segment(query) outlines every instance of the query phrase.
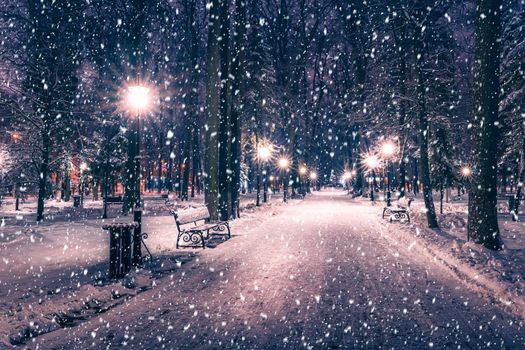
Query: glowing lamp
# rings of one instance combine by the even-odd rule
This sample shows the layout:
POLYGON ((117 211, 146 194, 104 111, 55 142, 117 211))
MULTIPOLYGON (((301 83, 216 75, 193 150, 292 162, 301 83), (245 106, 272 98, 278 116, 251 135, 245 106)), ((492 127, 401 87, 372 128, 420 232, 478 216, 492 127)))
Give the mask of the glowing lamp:
POLYGON ((144 109, 148 106, 149 102, 149 92, 150 92, 149 88, 142 86, 138 85, 136 86, 132 86, 128 88, 128 103, 133 109, 140 110, 144 109))
POLYGON ((279 161, 279 167, 283 169, 284 169, 288 168, 289 164, 289 160, 285 158, 281 158, 279 161))

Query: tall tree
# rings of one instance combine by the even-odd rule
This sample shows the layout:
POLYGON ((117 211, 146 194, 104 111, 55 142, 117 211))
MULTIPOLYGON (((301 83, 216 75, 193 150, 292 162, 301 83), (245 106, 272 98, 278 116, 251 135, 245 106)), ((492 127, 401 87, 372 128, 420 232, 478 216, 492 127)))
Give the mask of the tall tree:
POLYGON ((229 1, 221 1, 219 12, 220 33, 219 42, 220 70, 219 99, 219 115, 218 138, 219 157, 218 162, 219 211, 220 220, 228 220, 230 207, 229 202, 230 198, 229 193, 230 186, 229 185, 230 179, 229 172, 230 134, 229 129, 230 98, 229 94, 230 80, 230 50, 229 46, 230 28, 229 1))
MULTIPOLYGON (((148 1, 142 0, 133 0, 131 7, 132 14, 125 25, 128 25, 128 30, 127 45, 129 45, 128 55, 127 59, 131 70, 131 84, 139 84, 143 83, 144 73, 143 69, 146 40, 146 33, 145 29, 146 23, 146 15, 148 7, 148 1)), ((129 212, 135 204, 139 205, 141 168, 140 149, 140 118, 133 119, 133 126, 128 134, 128 157, 125 169, 125 193, 123 207, 123 212, 129 212)))
POLYGON ((500 37, 501 25, 501 0, 477 0, 476 28, 475 37, 475 64, 474 71, 475 85, 474 90, 475 103, 472 122, 472 151, 471 158, 473 169, 472 179, 469 197, 468 233, 476 243, 479 243, 490 249, 502 249, 497 216, 497 155, 495 147, 500 141, 498 108, 499 102, 500 37))
POLYGON ((25 115, 26 122, 37 124, 40 135, 41 154, 40 158, 38 182, 37 222, 44 219, 44 206, 45 200, 49 194, 48 187, 48 179, 50 175, 50 162, 55 142, 61 137, 66 137, 67 132, 71 130, 68 126, 73 114, 78 83, 77 71, 81 60, 79 52, 81 39, 82 14, 84 3, 80 1, 61 0, 56 2, 46 1, 27 1, 26 5, 27 13, 27 20, 24 26, 27 32, 26 69, 26 77, 24 85, 24 93, 32 103, 32 115, 25 115))
POLYGON ((234 219, 239 217, 239 202, 241 175, 241 123, 240 119, 242 115, 244 106, 244 79, 243 74, 245 71, 245 46, 247 41, 246 34, 246 4, 244 0, 235 0, 235 13, 234 36, 235 41, 233 54, 231 72, 232 70, 231 99, 232 102, 230 120, 231 136, 231 150, 230 165, 231 173, 231 215, 234 219))
POLYGON ((217 219, 219 215, 218 190, 218 165, 219 159, 218 140, 217 136, 219 124, 220 83, 220 54, 219 49, 220 25, 221 25, 219 16, 220 6, 220 0, 212 0, 209 7, 208 37, 207 40, 207 64, 206 68, 207 78, 207 89, 206 106, 207 118, 205 124, 206 133, 205 148, 205 203, 210 213, 211 219, 217 219))

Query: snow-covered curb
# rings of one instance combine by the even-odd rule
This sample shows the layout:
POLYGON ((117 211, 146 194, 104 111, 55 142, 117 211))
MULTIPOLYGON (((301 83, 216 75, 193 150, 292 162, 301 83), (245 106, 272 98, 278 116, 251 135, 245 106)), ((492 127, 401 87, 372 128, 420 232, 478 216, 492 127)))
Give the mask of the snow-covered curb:
MULTIPOLYGON (((472 242, 459 243, 457 239, 441 230, 435 231, 425 227, 418 213, 412 213, 413 224, 408 225, 400 223, 385 223, 388 227, 390 234, 384 237, 395 243, 404 245, 408 250, 412 250, 427 256, 444 267, 450 272, 472 288, 504 305, 509 311, 525 320, 525 299, 524 292, 525 284, 522 280, 513 278, 502 266, 501 261, 495 258, 494 254, 503 254, 499 252, 492 252, 483 247, 472 242)), ((515 266, 516 271, 523 271, 525 266, 515 266)))

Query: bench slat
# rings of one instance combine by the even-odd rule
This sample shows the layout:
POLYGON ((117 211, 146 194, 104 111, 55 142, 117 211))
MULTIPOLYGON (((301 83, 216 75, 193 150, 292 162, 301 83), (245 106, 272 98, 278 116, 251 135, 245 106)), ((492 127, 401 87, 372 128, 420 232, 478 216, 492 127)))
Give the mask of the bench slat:
POLYGON ((178 215, 177 219, 180 225, 182 225, 195 222, 197 221, 206 220, 210 218, 210 215, 208 210, 207 207, 203 207, 199 208, 180 211, 177 213, 178 215))

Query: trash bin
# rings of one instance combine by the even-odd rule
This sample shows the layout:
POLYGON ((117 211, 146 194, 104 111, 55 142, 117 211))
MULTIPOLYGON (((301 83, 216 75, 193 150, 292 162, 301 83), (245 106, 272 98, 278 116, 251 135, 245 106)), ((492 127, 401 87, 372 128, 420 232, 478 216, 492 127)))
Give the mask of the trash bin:
POLYGON ((514 195, 510 195, 509 197, 508 195, 508 200, 509 212, 512 212, 514 210, 515 206, 515 200, 516 200, 514 195))
POLYGON ((74 196, 73 197, 73 204, 75 208, 79 207, 80 206, 81 198, 80 196, 76 195, 74 196))
POLYGON ((138 227, 138 223, 134 222, 130 222, 126 223, 112 223, 103 226, 103 229, 109 231, 110 236, 109 239, 109 278, 119 278, 124 277, 126 273, 130 271, 131 267, 132 249, 132 232, 138 227))

